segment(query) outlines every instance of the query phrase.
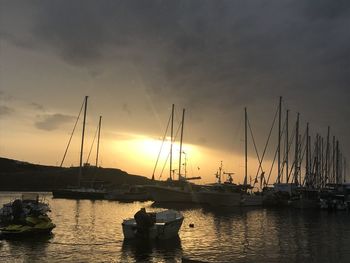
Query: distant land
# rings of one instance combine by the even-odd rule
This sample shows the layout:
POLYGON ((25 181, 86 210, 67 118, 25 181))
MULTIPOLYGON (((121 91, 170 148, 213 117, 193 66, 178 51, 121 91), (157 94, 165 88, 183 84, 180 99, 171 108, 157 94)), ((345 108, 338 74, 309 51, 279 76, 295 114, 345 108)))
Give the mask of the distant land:
MULTIPOLYGON (((0 191, 51 191, 55 189, 64 188, 68 186, 74 186, 78 184, 79 167, 72 167, 68 168, 62 167, 41 165, 15 160, 0 157, 0 191)), ((82 182, 86 184, 86 182, 103 182, 107 187, 116 188, 124 184, 134 185, 137 184, 149 184, 153 182, 144 176, 132 175, 119 169, 90 166, 83 167, 83 175, 82 182)))

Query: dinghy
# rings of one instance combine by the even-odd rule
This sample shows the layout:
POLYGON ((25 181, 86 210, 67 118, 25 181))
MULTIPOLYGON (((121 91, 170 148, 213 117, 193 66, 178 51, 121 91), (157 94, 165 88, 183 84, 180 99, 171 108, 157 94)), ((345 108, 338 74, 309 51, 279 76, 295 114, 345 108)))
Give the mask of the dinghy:
POLYGON ((166 239, 171 238, 178 235, 178 232, 181 227, 184 217, 180 212, 173 210, 167 210, 159 212, 147 213, 143 207, 142 209, 135 214, 134 218, 124 219, 122 223, 123 232, 125 240, 126 239, 140 238, 147 239, 166 239))

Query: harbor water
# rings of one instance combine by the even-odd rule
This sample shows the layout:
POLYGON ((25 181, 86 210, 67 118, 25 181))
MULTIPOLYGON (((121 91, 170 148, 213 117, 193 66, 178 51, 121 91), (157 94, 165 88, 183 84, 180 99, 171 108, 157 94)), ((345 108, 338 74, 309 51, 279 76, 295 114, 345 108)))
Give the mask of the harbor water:
MULTIPOLYGON (((56 226, 51 236, 47 237, 19 239, 13 240, 0 240, 0 262, 181 262, 181 258, 211 262, 350 262, 350 213, 346 212, 329 213, 325 211, 315 210, 300 210, 289 208, 278 209, 264 208, 240 208, 220 210, 203 207, 186 207, 177 205, 173 208, 182 212, 185 218, 178 238, 169 240, 148 242, 140 241, 124 241, 121 224, 124 218, 132 217, 141 207, 145 207, 149 211, 158 211, 164 209, 149 202, 122 203, 102 200, 98 201, 82 200, 52 199, 51 193, 41 194, 49 202, 52 211, 50 215, 56 226)), ((1 192, 0 197, 0 205, 20 197, 20 193, 1 192)))

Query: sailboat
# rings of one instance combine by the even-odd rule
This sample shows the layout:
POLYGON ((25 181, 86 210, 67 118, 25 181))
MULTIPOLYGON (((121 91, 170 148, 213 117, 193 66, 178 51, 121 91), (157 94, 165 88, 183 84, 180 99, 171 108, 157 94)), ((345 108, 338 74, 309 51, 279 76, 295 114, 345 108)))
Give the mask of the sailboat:
MULTIPOLYGON (((61 189, 53 190, 52 193, 54 198, 82 199, 104 199, 106 192, 102 185, 98 188, 93 186, 82 186, 82 180, 83 170, 89 168, 90 168, 88 164, 84 165, 82 160, 83 156, 84 143, 85 125, 86 121, 87 105, 88 96, 85 96, 84 103, 84 115, 83 119, 82 138, 81 144, 80 161, 79 169, 78 186, 61 189)), ((102 117, 100 115, 98 130, 97 156, 96 157, 96 169, 98 164, 98 159, 99 143, 100 135, 101 121, 102 117)), ((62 166, 63 160, 61 164, 62 166)))
POLYGON ((188 180, 193 179, 200 179, 200 177, 186 178, 181 175, 181 162, 182 150, 183 132, 185 112, 184 108, 182 113, 181 132, 180 146, 179 159, 179 167, 178 180, 174 180, 174 171, 172 167, 173 130, 174 114, 174 104, 172 105, 171 122, 171 134, 170 157, 170 172, 168 180, 166 182, 153 185, 149 185, 145 186, 152 197, 153 200, 157 203, 167 203, 171 202, 178 203, 191 203, 195 201, 193 191, 199 187, 194 184, 189 182, 188 180))
POLYGON ((196 193, 197 202, 211 205, 209 206, 224 207, 247 206, 257 206, 262 205, 262 201, 263 199, 261 194, 251 193, 247 190, 251 190, 253 187, 247 183, 247 117, 247 112, 245 107, 245 175, 243 184, 234 184, 233 182, 232 175, 235 173, 226 172, 222 172, 222 161, 216 176, 218 182, 213 184, 204 186, 201 190, 196 193), (223 174, 227 175, 227 180, 222 183, 221 178, 223 174))

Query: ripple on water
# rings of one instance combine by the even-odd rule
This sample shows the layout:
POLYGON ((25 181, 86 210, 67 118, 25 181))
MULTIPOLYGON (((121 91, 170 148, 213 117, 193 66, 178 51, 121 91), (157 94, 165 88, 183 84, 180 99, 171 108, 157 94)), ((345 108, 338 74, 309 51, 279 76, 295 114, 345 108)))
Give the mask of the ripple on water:
MULTIPOLYGON (((12 262, 21 261, 34 262, 180 262, 182 256, 193 259, 204 260, 211 262, 347 262, 350 257, 349 235, 350 231, 350 215, 346 213, 329 214, 322 211, 304 211, 289 209, 278 210, 261 208, 249 209, 243 209, 237 208, 224 211, 198 207, 174 207, 182 211, 185 217, 178 239, 158 242, 128 242, 123 240, 121 223, 124 218, 131 217, 142 207, 146 207, 148 211, 159 211, 161 207, 153 206, 151 202, 122 203, 106 201, 51 199, 51 195, 46 195, 52 209, 51 217, 57 226, 53 232, 53 236, 46 240, 34 240, 0 241, 0 255, 5 261, 12 262), (188 225, 194 223, 194 228, 188 225)), ((0 204, 6 203, 21 194, 0 193, 0 204)))

